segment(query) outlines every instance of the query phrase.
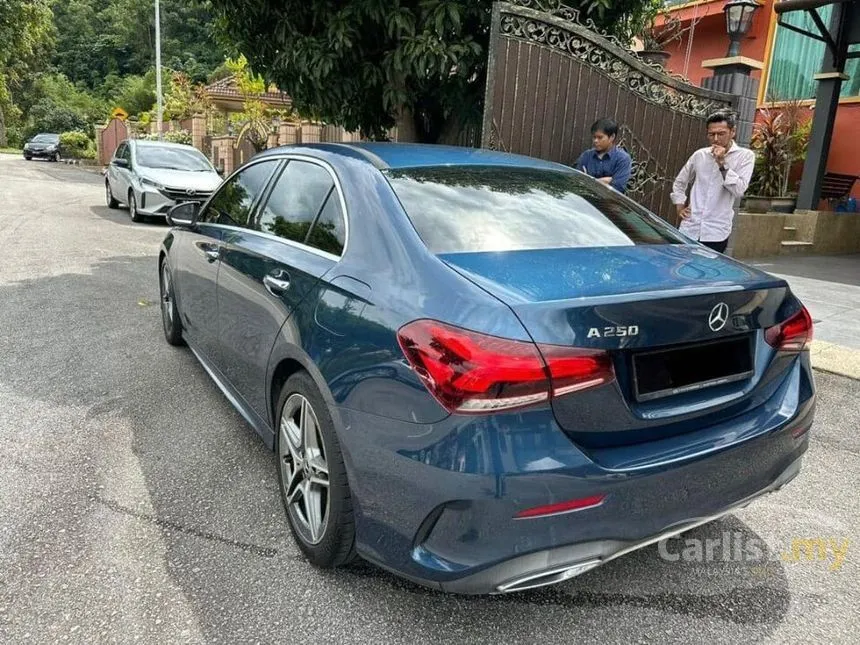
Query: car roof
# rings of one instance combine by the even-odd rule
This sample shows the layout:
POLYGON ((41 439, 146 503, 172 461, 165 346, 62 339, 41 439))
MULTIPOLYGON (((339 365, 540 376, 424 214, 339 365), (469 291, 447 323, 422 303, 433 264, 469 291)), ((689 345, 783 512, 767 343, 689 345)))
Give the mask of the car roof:
POLYGON ((484 149, 432 144, 373 142, 362 143, 334 143, 302 144, 282 146, 264 151, 259 156, 282 154, 292 150, 337 155, 364 160, 380 169, 396 169, 450 166, 501 166, 551 170, 571 172, 571 168, 562 164, 526 156, 484 149))
POLYGON ((185 149, 191 148, 197 150, 194 147, 186 144, 182 144, 164 141, 150 140, 131 139, 127 141, 137 146, 148 147, 161 147, 185 149))

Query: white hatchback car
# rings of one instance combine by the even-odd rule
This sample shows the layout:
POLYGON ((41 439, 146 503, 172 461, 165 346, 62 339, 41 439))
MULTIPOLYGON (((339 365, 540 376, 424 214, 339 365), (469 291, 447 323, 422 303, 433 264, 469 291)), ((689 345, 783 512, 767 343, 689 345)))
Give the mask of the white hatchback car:
POLYGON ((137 222, 148 216, 161 217, 175 204, 188 201, 205 202, 222 181, 221 175, 206 157, 193 146, 156 141, 126 140, 119 145, 105 173, 106 203, 111 208, 118 208, 121 203, 128 206, 132 221, 137 222))

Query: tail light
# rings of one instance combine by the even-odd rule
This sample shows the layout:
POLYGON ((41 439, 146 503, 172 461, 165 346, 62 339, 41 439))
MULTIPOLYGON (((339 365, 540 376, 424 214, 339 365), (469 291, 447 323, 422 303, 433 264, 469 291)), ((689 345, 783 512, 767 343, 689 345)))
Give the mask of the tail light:
POLYGON ((506 339, 466 330, 431 320, 419 320, 403 326, 398 333, 398 341, 408 361, 433 396, 450 412, 477 414, 523 407, 548 400, 552 397, 596 386, 614 380, 614 373, 610 358, 606 352, 550 345, 537 345, 531 342, 506 339))
POLYGON ((813 325, 811 317, 808 311, 804 306, 801 310, 780 324, 765 329, 765 339, 767 343, 779 350, 797 352, 808 349, 813 337, 813 325))

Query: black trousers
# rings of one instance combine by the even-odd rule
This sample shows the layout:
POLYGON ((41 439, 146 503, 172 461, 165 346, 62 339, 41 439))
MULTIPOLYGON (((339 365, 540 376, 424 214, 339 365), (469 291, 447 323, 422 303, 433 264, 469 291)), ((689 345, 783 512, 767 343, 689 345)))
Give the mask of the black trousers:
POLYGON ((700 241, 700 243, 720 253, 724 253, 727 247, 728 243, 728 238, 720 242, 710 242, 700 241))

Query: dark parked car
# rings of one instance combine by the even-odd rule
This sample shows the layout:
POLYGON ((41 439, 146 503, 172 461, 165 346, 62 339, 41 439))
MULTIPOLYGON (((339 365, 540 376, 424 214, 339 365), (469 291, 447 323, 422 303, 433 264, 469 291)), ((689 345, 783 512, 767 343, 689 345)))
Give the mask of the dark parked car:
POLYGON ((715 519, 785 485, 798 474, 813 418, 815 395, 808 348, 812 335, 811 318, 785 282, 703 247, 625 197, 566 166, 492 151, 398 144, 322 144, 265 151, 229 177, 206 203, 176 205, 158 258, 164 331, 169 344, 187 343, 220 388, 277 455, 280 487, 292 533, 307 558, 318 566, 342 566, 358 555, 400 575, 441 590, 465 593, 503 593, 560 582, 643 546, 715 519))
POLYGON ((61 158, 61 150, 60 137, 58 134, 42 133, 37 135, 24 145, 23 152, 24 158, 29 161, 35 158, 41 158, 50 160, 56 162, 61 158))

